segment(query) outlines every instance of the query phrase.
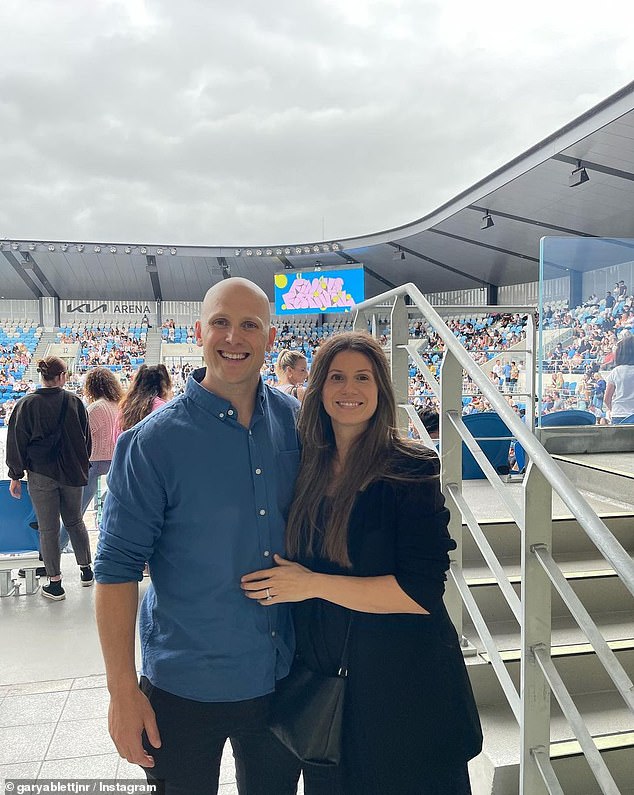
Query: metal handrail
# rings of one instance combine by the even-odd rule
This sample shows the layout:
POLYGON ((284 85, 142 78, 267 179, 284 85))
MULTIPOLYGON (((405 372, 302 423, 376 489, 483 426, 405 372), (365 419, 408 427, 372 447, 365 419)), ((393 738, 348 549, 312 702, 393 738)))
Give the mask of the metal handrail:
MULTIPOLYGON (((549 481, 553 489, 561 498, 589 537, 622 580, 630 593, 634 596, 634 562, 624 548, 594 512, 589 504, 573 485, 561 469, 527 427, 519 418, 446 325, 438 313, 413 283, 408 283, 381 294, 380 300, 396 299, 407 294, 429 322, 462 368, 470 376, 536 465, 549 481)), ((373 307, 377 299, 371 299, 356 305, 357 314, 373 307)))

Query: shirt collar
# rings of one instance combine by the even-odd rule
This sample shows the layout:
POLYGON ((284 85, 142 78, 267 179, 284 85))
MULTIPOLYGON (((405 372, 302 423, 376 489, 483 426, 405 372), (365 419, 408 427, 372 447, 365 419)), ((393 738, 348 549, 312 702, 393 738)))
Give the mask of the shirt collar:
MULTIPOLYGON (((205 376, 206 368, 202 367, 193 371, 186 384, 185 395, 202 408, 222 420, 229 418, 236 418, 237 414, 230 401, 220 397, 202 386, 201 382, 205 376)), ((263 414, 267 397, 266 387, 260 377, 258 384, 255 405, 254 416, 263 414)))

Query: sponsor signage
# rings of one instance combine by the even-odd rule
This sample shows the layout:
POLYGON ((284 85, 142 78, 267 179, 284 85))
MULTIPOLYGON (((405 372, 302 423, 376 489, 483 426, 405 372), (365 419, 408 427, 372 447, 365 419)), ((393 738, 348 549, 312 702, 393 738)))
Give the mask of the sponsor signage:
POLYGON ((111 320, 129 320, 140 321, 145 315, 153 323, 157 313, 157 307, 156 302, 136 301, 130 301, 124 300, 120 301, 78 300, 64 300, 60 302, 61 317, 67 321, 84 318, 87 322, 88 318, 111 320))

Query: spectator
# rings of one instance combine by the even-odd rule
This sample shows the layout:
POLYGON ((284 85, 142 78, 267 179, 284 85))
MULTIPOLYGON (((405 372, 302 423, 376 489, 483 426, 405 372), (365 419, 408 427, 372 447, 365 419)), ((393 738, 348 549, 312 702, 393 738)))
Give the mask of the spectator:
POLYGON ((16 500, 21 498, 21 480, 26 471, 28 475, 28 488, 36 515, 40 537, 40 551, 50 583, 41 590, 43 597, 56 601, 65 599, 60 567, 60 514, 67 528, 81 572, 80 577, 82 585, 89 586, 93 583, 89 538, 82 518, 81 501, 83 488, 88 482, 89 458, 92 445, 87 413, 80 399, 64 390, 67 372, 65 363, 57 357, 51 356, 39 361, 38 368, 43 384, 42 388, 20 400, 11 416, 7 439, 7 464, 11 480, 10 493, 16 500))
POLYGON ((114 435, 115 441, 122 432, 131 428, 151 413, 167 403, 172 398, 172 385, 170 377, 165 365, 161 364, 152 366, 142 365, 136 373, 132 383, 127 393, 121 402, 117 419, 115 424, 114 435))
POLYGON ((275 368, 278 379, 278 383, 277 388, 284 392, 293 396, 301 401, 305 393, 304 384, 308 376, 307 359, 303 354, 297 351, 284 350, 279 354, 275 368))
POLYGON ((634 414, 634 335, 629 334, 619 341, 616 347, 614 363, 614 369, 608 374, 604 400, 608 411, 608 417, 612 424, 618 424, 634 414))

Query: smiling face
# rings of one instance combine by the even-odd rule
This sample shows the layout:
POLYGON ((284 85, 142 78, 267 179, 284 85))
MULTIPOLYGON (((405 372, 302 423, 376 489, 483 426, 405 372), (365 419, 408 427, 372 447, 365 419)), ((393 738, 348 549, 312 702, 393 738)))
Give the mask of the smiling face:
POLYGON ((211 289, 205 298, 201 319, 195 326, 196 340, 202 347, 207 370, 202 385, 219 396, 229 398, 238 391, 255 391, 260 378, 260 370, 263 364, 265 352, 269 350, 275 337, 275 329, 270 326, 270 308, 265 294, 247 280, 231 279, 211 289))
POLYGON ((357 436, 364 432, 376 411, 378 403, 378 388, 371 360, 365 354, 352 350, 345 350, 337 354, 332 360, 322 388, 321 398, 325 411, 330 417, 335 435, 343 432, 357 436))

